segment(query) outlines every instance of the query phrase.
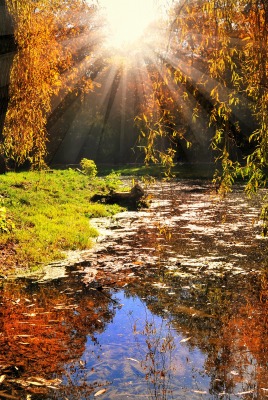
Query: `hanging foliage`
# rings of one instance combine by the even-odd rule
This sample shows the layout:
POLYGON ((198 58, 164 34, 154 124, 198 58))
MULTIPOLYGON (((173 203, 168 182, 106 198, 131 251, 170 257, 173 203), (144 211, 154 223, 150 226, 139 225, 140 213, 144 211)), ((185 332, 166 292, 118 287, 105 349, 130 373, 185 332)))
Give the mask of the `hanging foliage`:
MULTIPOLYGON (((172 164, 177 154, 179 139, 191 143, 192 141, 187 132, 176 134, 178 117, 191 124, 197 125, 200 120, 206 121, 206 128, 203 132, 206 136, 212 131, 211 146, 214 152, 217 169, 214 178, 214 182, 220 194, 224 195, 232 190, 233 183, 238 176, 242 176, 246 182, 245 192, 250 196, 267 185, 268 151, 268 7, 267 0, 183 0, 174 2, 167 38, 168 43, 166 48, 157 53, 159 74, 157 82, 151 85, 151 93, 145 97, 144 106, 138 118, 141 125, 141 140, 144 144, 146 160, 168 164, 168 169, 172 164), (165 136, 165 145, 163 151, 159 151, 159 140, 165 136), (163 92, 169 87, 174 88, 174 96, 168 96, 163 92), (180 103, 179 109, 173 105, 180 103)), ((268 230, 267 204, 260 213, 264 223, 264 232, 268 230)))
MULTIPOLYGON (((197 122, 202 110, 207 113, 207 129, 213 129, 212 147, 215 152, 216 161, 222 165, 214 180, 222 194, 229 192, 238 173, 248 178, 246 190, 248 194, 254 192, 261 186, 266 184, 265 170, 268 165, 268 85, 267 79, 268 69, 268 5, 266 0, 183 0, 175 3, 170 25, 167 49, 161 57, 162 69, 162 86, 166 81, 165 75, 169 72, 168 85, 170 85, 170 73, 176 86, 175 90, 184 102, 192 111, 192 122, 197 122), (242 119, 245 126, 251 120, 252 129, 244 130, 241 123, 242 119), (241 160, 241 153, 245 158, 241 160)), ((148 137, 147 152, 152 153, 154 145, 163 134, 157 126, 162 120, 163 112, 156 117, 151 113, 152 103, 158 102, 158 109, 164 109, 168 123, 172 124, 178 114, 178 110, 173 107, 173 98, 165 97, 164 101, 158 95, 159 87, 152 85, 152 92, 143 112, 146 130, 142 130, 142 136, 148 137), (152 138, 152 124, 156 127, 152 138)), ((165 131, 172 142, 173 132, 165 131)), ((185 140, 185 135, 180 136, 185 140)), ((168 146, 166 152, 170 151, 168 146)))
POLYGON ((140 127, 141 133, 139 140, 140 146, 144 149, 145 155, 145 163, 162 163, 165 167, 167 176, 170 175, 171 169, 174 165, 174 159, 176 151, 176 142, 181 139, 187 148, 191 147, 191 142, 187 139, 186 132, 186 122, 184 116, 182 104, 178 99, 178 95, 174 86, 173 77, 174 72, 167 64, 160 73, 155 67, 148 71, 147 82, 147 86, 144 92, 144 96, 139 115, 136 118, 136 124, 140 127))
MULTIPOLYGON (((74 66, 73 55, 64 40, 79 35, 82 23, 80 19, 88 12, 89 8, 83 0, 68 1, 50 0, 29 1, 21 0, 7 0, 7 7, 14 21, 15 38, 18 49, 12 68, 10 80, 10 99, 3 134, 4 139, 3 150, 6 157, 13 160, 16 166, 29 161, 34 168, 41 168, 45 166, 47 135, 46 127, 47 117, 51 109, 51 98, 58 93, 63 86, 65 77, 63 73, 74 66)), ((69 82, 76 79, 80 72, 78 68, 73 68, 68 75, 69 82)), ((91 81, 89 80, 83 84, 87 88, 92 89, 91 81)))

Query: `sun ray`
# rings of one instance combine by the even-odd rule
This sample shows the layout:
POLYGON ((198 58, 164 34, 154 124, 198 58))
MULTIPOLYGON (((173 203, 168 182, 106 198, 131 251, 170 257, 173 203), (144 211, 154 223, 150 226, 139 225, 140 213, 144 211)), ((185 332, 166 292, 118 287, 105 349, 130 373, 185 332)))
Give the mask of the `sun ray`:
MULTIPOLYGON (((142 37, 138 42, 131 38, 131 32, 123 33, 118 29, 118 37, 112 44, 112 37, 103 48, 101 43, 102 29, 89 35, 88 39, 83 31, 78 37, 66 39, 66 45, 72 49, 72 53, 82 54, 81 60, 77 57, 75 66, 77 70, 76 77, 72 83, 67 71, 65 80, 70 82, 69 86, 74 88, 86 73, 91 78, 92 70, 96 71, 97 60, 103 57, 106 67, 96 74, 97 80, 101 85, 101 89, 93 95, 89 95, 90 101, 85 101, 94 121, 93 110, 101 115, 97 131, 93 121, 88 128, 88 137, 95 135, 95 140, 97 147, 95 154, 95 160, 101 160, 101 148, 108 140, 112 128, 116 131, 113 140, 118 142, 118 157, 122 162, 124 143, 126 139, 125 131, 130 128, 130 118, 134 127, 134 116, 147 107, 152 107, 152 123, 157 122, 157 118, 161 115, 165 106, 160 104, 154 96, 156 95, 152 73, 158 74, 160 81, 166 78, 166 64, 172 66, 173 70, 179 69, 197 85, 201 72, 190 65, 184 55, 177 57, 172 49, 176 45, 172 37, 168 47, 167 43, 170 33, 164 23, 151 19, 147 26, 143 26, 142 37), (94 47, 94 42, 100 41, 100 46, 94 47), (92 41, 94 50, 90 51, 92 41), (133 98, 137 97, 136 104, 133 98), (132 98, 130 107, 130 98, 132 98)), ((182 119, 191 131, 194 138, 197 142, 200 137, 198 130, 202 126, 201 119, 195 127, 192 121, 192 110, 196 101, 190 91, 180 84, 176 84, 170 76, 166 81, 166 89, 173 101, 181 115, 182 119), (187 103, 183 98, 185 91, 187 95, 187 103)), ((123 8, 118 7, 118 3, 105 0, 98 0, 102 7, 106 7, 106 13, 116 13, 115 19, 117 28, 124 18, 123 9, 129 2, 125 1, 123 8)), ((80 144, 81 148, 78 153, 81 157, 87 140, 86 136, 80 144)), ((77 124, 77 119, 71 123, 70 131, 74 131, 77 124)), ((168 133, 163 136, 162 147, 166 139, 168 133)), ((128 30, 135 29, 128 22, 128 30)), ((133 8, 129 8, 133 18, 134 14, 133 8)), ((138 130, 136 126, 136 136, 138 136, 138 130)), ((85 119, 85 115, 81 119, 85 119)))

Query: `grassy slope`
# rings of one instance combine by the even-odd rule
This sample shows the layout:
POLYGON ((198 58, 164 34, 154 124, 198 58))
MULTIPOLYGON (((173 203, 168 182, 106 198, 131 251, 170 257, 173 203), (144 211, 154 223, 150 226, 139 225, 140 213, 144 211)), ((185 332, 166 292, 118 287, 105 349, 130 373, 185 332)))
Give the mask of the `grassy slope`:
POLYGON ((3 256, 5 249, 12 249, 12 266, 23 267, 33 267, 64 257, 63 251, 71 249, 86 249, 92 245, 92 238, 97 235, 96 230, 90 226, 89 218, 94 217, 111 215, 119 211, 119 207, 90 203, 91 196, 96 192, 102 190, 107 190, 107 186, 104 180, 98 179, 91 179, 73 170, 54 170, 50 172, 30 172, 8 173, 0 177, 0 200, 7 210, 7 217, 15 223, 15 228, 9 233, 0 233, 0 248, 2 252, 2 260, 0 259, 0 271, 7 271, 7 266, 2 263, 7 263, 8 258, 3 256))

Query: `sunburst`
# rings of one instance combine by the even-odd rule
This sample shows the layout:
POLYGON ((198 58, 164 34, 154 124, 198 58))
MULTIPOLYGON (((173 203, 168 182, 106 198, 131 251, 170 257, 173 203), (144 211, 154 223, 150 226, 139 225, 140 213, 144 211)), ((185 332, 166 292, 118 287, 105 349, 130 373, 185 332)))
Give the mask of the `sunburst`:
POLYGON ((104 19, 106 22, 106 35, 107 33, 106 45, 113 48, 122 49, 122 47, 127 47, 135 45, 145 35, 148 28, 153 22, 159 18, 161 8, 157 4, 157 0, 134 0, 136 1, 128 0, 99 0, 99 4, 101 5, 104 19))

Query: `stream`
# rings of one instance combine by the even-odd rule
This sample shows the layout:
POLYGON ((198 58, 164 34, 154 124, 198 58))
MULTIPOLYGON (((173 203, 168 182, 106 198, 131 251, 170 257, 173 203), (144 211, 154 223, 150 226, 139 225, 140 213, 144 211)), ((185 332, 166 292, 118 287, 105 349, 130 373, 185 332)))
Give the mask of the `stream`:
POLYGON ((73 253, 65 262, 50 264, 40 275, 0 281, 0 398, 32 400, 112 399, 268 399, 268 265, 267 240, 261 237, 261 227, 258 220, 259 206, 257 199, 245 200, 242 187, 237 186, 226 199, 220 201, 209 181, 182 181, 158 182, 148 189, 152 199, 150 208, 137 211, 123 212, 113 217, 91 220, 100 232, 95 248, 78 254, 73 253))

